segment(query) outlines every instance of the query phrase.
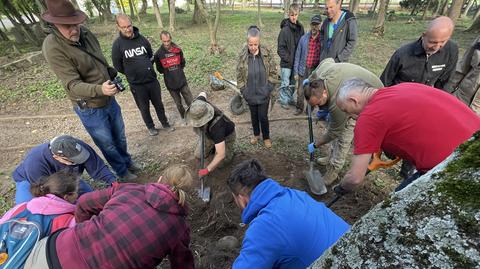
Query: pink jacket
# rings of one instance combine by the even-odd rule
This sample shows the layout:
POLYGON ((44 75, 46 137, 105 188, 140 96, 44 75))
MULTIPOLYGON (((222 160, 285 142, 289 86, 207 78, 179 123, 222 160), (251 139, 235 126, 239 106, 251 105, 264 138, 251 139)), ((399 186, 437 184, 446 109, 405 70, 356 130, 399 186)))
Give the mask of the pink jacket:
MULTIPOLYGON (((28 210, 35 214, 51 215, 60 214, 68 214, 66 213, 74 214, 76 206, 52 194, 47 194, 46 196, 38 197, 34 198, 28 202, 26 202, 28 210)), ((0 224, 10 219, 15 211, 21 206, 26 203, 23 203, 18 205, 6 212, 0 220, 0 224)), ((73 217, 65 227, 73 227, 76 223, 73 217)))

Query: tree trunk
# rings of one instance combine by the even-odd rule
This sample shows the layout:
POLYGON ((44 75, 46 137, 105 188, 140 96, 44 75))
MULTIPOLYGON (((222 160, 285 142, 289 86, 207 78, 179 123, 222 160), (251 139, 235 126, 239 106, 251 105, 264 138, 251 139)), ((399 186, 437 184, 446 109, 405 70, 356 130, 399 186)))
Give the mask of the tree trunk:
MULTIPOLYGON (((0 28, 0 40, 5 41, 9 41, 9 39, 5 32, 3 32, 0 28)), ((2 24, 3 26, 3 21, 2 24)))
POLYGON ((446 15, 448 10, 448 0, 446 0, 443 5, 442 8, 440 15, 446 15))
POLYGON ((30 5, 30 3, 28 3, 24 0, 20 3, 22 3, 25 13, 26 17, 28 17, 32 24, 35 23, 36 23, 36 21, 33 10, 30 5))
POLYGON ((264 28, 262 27, 264 26, 261 18, 261 0, 258 0, 258 9, 257 13, 258 17, 258 25, 260 28, 264 28))
POLYGON ((0 19, 0 22, 5 32, 8 32, 8 30, 5 25, 3 21, 3 20, 0 19))
POLYGON ((410 16, 414 16, 415 15, 417 11, 417 7, 418 7, 420 1, 416 1, 412 10, 410 14, 410 16))
POLYGON ((472 24, 467 31, 475 32, 479 32, 480 30, 480 8, 476 11, 475 18, 472 24))
POLYGON ((353 9, 350 11, 355 14, 358 13, 359 9, 360 0, 353 0, 353 9))
POLYGON ((70 2, 74 5, 75 9, 80 9, 80 7, 77 1, 78 0, 70 0, 70 2))
POLYGON ((314 0, 314 7, 315 9, 319 7, 319 0, 314 0))
POLYGON ((22 29, 25 34, 26 38, 34 45, 37 46, 41 46, 41 42, 36 36, 30 27, 26 23, 23 19, 22 16, 9 0, 2 0, 3 7, 6 15, 8 16, 7 12, 8 13, 9 13, 13 16, 9 18, 15 26, 16 20, 18 21, 17 25, 20 27, 17 29, 22 29), (14 17, 15 19, 11 18, 14 17))
POLYGON ((463 0, 453 0, 448 14, 448 17, 455 23, 459 17, 461 12, 461 9, 463 5, 463 0))
POLYGON ((132 20, 135 16, 134 5, 133 1, 135 0, 128 0, 130 12, 130 18, 132 18, 132 20))
POLYGON ((468 13, 473 5, 476 1, 477 0, 470 0, 462 15, 460 16, 461 18, 463 14, 464 17, 467 17, 468 15, 468 13))
POLYGON ((147 13, 147 9, 148 5, 147 0, 142 0, 142 4, 141 8, 138 13, 140 14, 138 15, 146 15, 147 13))
POLYGON ((384 34, 384 26, 386 13, 387 5, 387 0, 380 0, 380 5, 378 14, 375 25, 372 30, 372 32, 381 36, 385 35, 384 34))
POLYGON ((289 12, 290 0, 284 0, 284 6, 283 4, 284 10, 284 18, 288 18, 289 16, 289 12))
POLYGON ((371 11, 373 13, 375 13, 378 3, 378 0, 374 0, 374 2, 372 6, 371 11))
POLYGON ((438 0, 437 3, 435 10, 432 15, 433 17, 437 17, 440 12, 443 5, 443 2, 447 0, 441 1, 443 0, 438 0))
POLYGON ((141 19, 138 12, 136 5, 134 3, 133 8, 134 9, 136 16, 137 20, 140 24, 141 20, 141 19))
POLYGON ((217 42, 216 35, 218 28, 220 13, 220 0, 217 0, 217 9, 216 14, 215 21, 213 24, 211 20, 202 1, 203 0, 196 0, 196 2, 198 6, 199 11, 206 20, 209 29, 210 39, 211 44, 210 47, 210 51, 213 53, 219 53, 220 51, 217 42))
POLYGON ((423 11, 422 20, 425 20, 426 18, 427 13, 431 2, 431 0, 425 0, 427 1, 425 7, 423 11))
POLYGON ((162 22, 161 15, 157 0, 152 0, 153 7, 157 22, 158 26, 160 30, 164 27, 162 22))
POLYGON ((480 15, 480 6, 478 7, 473 19, 474 21, 475 24, 475 21, 479 19, 480 15))
POLYGON ((125 7, 122 0, 115 0, 117 4, 117 7, 118 5, 121 9, 123 14, 126 14, 125 7))
POLYGON ((199 6, 198 1, 203 1, 201 0, 194 0, 194 10, 192 19, 194 24, 199 24, 203 23, 204 18, 203 17, 202 13, 199 6))
POLYGON ((349 3, 349 5, 348 10, 352 11, 353 10, 354 2, 356 0, 350 0, 349 3))
POLYGON ((175 18, 176 14, 175 7, 175 0, 170 0, 170 4, 169 9, 170 9, 169 20, 169 31, 173 33, 175 30, 175 18))

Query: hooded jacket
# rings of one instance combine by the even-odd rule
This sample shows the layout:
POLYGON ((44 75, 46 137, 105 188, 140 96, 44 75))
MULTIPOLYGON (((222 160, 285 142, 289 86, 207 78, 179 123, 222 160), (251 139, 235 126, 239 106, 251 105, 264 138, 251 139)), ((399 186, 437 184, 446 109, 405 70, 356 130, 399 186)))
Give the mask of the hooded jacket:
POLYGON ((269 101, 270 94, 274 87, 278 82, 277 76, 278 76, 275 62, 274 57, 271 52, 267 47, 263 45, 259 46, 259 56, 254 56, 249 53, 248 46, 246 45, 239 54, 237 67, 236 71, 237 75, 237 86, 242 92, 243 96, 249 104, 253 105, 262 104, 269 101), (262 62, 265 69, 265 74, 267 78, 266 84, 262 87, 255 89, 250 88, 246 87, 247 83, 249 68, 249 57, 260 57, 262 62))
POLYGON ((327 106, 331 116, 331 120, 327 129, 327 132, 323 134, 323 139, 328 142, 342 136, 345 130, 349 116, 338 108, 336 104, 336 94, 341 84, 348 79, 359 78, 370 84, 375 88, 383 88, 383 85, 381 81, 376 75, 364 68, 354 64, 348 63, 335 63, 334 59, 328 58, 321 62, 318 66, 312 73, 309 78, 310 81, 317 79, 323 79, 328 92, 327 106))
POLYGON ((80 42, 74 42, 67 39, 54 27, 51 28, 52 32, 44 39, 42 50, 44 56, 47 62, 62 84, 66 91, 68 97, 74 106, 77 105, 77 101, 84 100, 87 102, 87 107, 92 108, 99 108, 107 105, 112 97, 104 95, 102 91, 102 83, 110 79, 106 66, 99 61, 80 49, 80 46, 96 56, 104 62, 107 63, 97 38, 85 27, 80 26, 80 42))
POLYGON ((189 248, 190 235, 188 226, 186 222, 187 208, 178 204, 178 198, 167 185, 155 183, 148 184, 116 184, 110 188, 88 193, 80 197, 75 214, 78 225, 53 235, 47 243, 47 257, 54 262, 52 268, 66 268, 70 269, 93 268, 112 269, 131 268, 154 268, 168 255, 171 268, 194 268, 193 256, 189 248))
MULTIPOLYGON (((59 225, 62 227, 71 227, 75 226, 76 222, 73 216, 76 206, 52 194, 47 194, 46 196, 36 197, 29 201, 24 203, 19 204, 14 207, 4 214, 4 215, 0 220, 0 224, 10 219, 17 209, 21 207, 26 203, 26 207, 32 214, 52 215, 69 214, 63 217, 63 225, 59 225)), ((52 232, 61 227, 52 227, 52 232)))
POLYGON ((149 41, 139 33, 139 29, 137 27, 133 27, 133 36, 131 39, 126 37, 119 33, 119 35, 112 45, 112 61, 115 68, 121 73, 125 75, 129 83, 134 85, 137 84, 144 84, 156 80, 156 74, 152 64, 153 52, 149 41))
POLYGON ((283 68, 287 68, 292 69, 294 65, 294 60, 296 49, 300 39, 304 34, 304 29, 302 24, 298 21, 294 24, 287 18, 281 21, 280 27, 281 29, 278 38, 277 53, 281 59, 280 66, 283 68))
POLYGON ((349 225, 322 203, 316 201, 304 192, 281 186, 275 181, 268 178, 255 187, 251 194, 250 199, 242 214, 242 222, 249 225, 245 235, 240 253, 233 265, 233 269, 246 268, 305 268, 322 255, 322 253, 332 245, 349 229, 349 225))
POLYGON ((355 17, 353 13, 347 10, 342 10, 345 14, 343 19, 337 23, 339 24, 332 37, 332 41, 329 47, 328 42, 328 36, 329 24, 331 24, 331 19, 326 19, 323 23, 320 30, 320 36, 321 48, 320 61, 326 58, 333 58, 337 62, 348 62, 355 48, 358 36, 357 22, 355 17))
POLYGON ((171 47, 168 51, 163 45, 155 52, 154 61, 157 69, 159 73, 164 74, 164 80, 166 87, 170 90, 179 90, 184 87, 187 83, 186 77, 183 69, 184 69, 186 62, 184 57, 183 52, 176 44, 172 42, 171 47))

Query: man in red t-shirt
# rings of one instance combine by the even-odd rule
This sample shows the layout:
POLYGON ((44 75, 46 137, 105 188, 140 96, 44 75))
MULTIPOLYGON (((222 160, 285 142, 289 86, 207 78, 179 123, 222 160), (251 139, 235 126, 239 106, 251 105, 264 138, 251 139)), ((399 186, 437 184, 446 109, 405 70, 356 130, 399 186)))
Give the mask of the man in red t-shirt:
POLYGON ((338 108, 352 115, 357 121, 354 133, 354 155, 351 163, 351 167, 339 185, 334 188, 337 193, 344 194, 352 190, 363 181, 372 154, 381 150, 391 153, 403 159, 411 161, 417 168, 417 172, 405 180, 397 187, 396 191, 400 190, 447 158, 454 150, 458 146, 472 136, 480 127, 480 118, 463 103, 447 93, 426 85, 415 83, 402 83, 394 86, 376 89, 360 79, 353 79, 344 82, 337 93, 336 101, 338 108))

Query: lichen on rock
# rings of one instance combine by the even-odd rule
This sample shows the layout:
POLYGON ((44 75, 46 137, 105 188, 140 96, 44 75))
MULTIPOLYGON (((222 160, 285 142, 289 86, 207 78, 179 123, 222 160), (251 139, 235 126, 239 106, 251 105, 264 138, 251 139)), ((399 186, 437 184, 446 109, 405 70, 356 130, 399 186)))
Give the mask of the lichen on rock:
POLYGON ((351 230, 312 264, 310 268, 452 268, 480 268, 480 132, 477 132, 472 138, 463 144, 443 162, 400 192, 393 193, 383 202, 379 204, 352 226, 351 230))

